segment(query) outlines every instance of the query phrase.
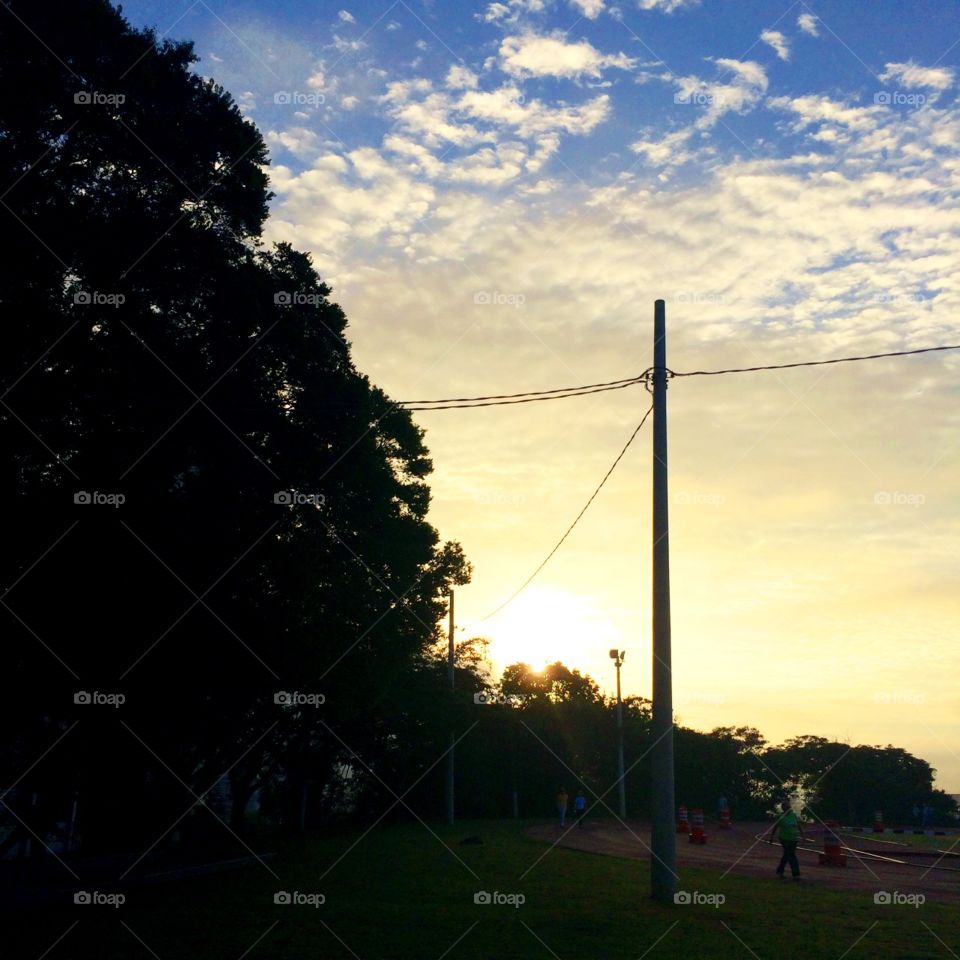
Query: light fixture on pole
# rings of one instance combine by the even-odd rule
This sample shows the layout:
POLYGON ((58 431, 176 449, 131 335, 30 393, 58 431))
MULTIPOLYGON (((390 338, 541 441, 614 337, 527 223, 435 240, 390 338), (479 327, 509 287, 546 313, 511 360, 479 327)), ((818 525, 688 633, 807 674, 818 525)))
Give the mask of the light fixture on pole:
POLYGON ((609 657, 613 660, 616 668, 618 751, 618 787, 619 815, 622 821, 626 819, 626 810, 623 737, 623 722, 621 688, 620 669, 625 658, 625 651, 620 651, 612 648, 609 652, 609 657))

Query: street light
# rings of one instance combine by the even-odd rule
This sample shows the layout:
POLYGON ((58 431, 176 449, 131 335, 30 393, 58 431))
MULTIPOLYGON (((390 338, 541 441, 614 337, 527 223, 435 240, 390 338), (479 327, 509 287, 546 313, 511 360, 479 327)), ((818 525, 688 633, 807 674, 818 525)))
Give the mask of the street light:
POLYGON ((619 813, 621 820, 626 820, 626 806, 624 772, 623 725, 620 669, 625 658, 625 651, 620 651, 612 648, 609 652, 609 657, 613 660, 616 668, 617 688, 617 717, 618 739, 618 787, 619 813))

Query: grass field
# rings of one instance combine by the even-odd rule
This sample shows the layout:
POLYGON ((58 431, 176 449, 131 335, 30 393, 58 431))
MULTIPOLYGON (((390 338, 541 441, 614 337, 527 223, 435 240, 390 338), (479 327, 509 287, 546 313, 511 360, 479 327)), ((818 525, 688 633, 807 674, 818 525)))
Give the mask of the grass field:
POLYGON ((65 904, 64 909, 20 918, 19 932, 7 925, 7 954, 28 957, 57 957, 139 958, 213 958, 262 960, 286 958, 498 958, 641 958, 830 958, 948 958, 960 954, 960 923, 956 903, 926 903, 920 906, 875 905, 871 894, 820 890, 814 882, 795 883, 728 876, 721 880, 718 872, 683 870, 680 887, 687 892, 726 898, 722 904, 660 905, 649 900, 648 864, 557 848, 524 837, 516 822, 473 822, 454 827, 414 824, 377 828, 361 839, 361 830, 306 837, 274 846, 279 855, 268 862, 278 879, 258 864, 240 871, 131 891, 121 907, 65 904), (274 904, 276 892, 324 895, 323 905, 274 904), (523 905, 474 903, 478 891, 523 895, 523 905), (459 840, 472 833, 483 838, 483 845, 460 845, 459 840))

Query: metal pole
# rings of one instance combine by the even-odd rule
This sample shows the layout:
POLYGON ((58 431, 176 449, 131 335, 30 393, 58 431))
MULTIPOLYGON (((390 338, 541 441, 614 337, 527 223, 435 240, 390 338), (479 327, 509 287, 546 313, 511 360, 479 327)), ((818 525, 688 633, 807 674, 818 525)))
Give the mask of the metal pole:
POLYGON ((616 662, 617 686, 617 716, 618 738, 618 787, 619 813, 621 820, 626 820, 626 808, 623 737, 623 722, 620 672, 622 660, 619 656, 616 662))
POLYGON ((651 762, 652 774, 651 797, 652 826, 651 837, 651 897, 661 901, 672 901, 676 886, 676 840, 673 820, 675 799, 672 700, 669 557, 667 439, 665 301, 660 299, 655 301, 653 383, 653 538, 652 563, 653 579, 652 602, 652 737, 651 762))
MULTIPOLYGON (((450 744, 447 756, 446 813, 447 824, 453 825, 455 820, 454 811, 454 757, 455 733, 451 722, 450 739, 450 744)), ((453 705, 454 679, 455 675, 454 668, 454 593, 452 588, 449 592, 448 657, 448 670, 451 695, 451 710, 453 705)))

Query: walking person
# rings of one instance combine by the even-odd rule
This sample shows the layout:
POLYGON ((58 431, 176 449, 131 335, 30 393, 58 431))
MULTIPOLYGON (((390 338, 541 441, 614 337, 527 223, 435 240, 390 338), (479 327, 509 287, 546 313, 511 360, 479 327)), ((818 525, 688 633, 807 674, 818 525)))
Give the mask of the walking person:
POLYGON ((582 790, 578 790, 574 803, 577 816, 577 823, 580 828, 582 826, 586 810, 587 802, 582 790))
POLYGON ((561 786, 556 797, 556 808, 559 818, 559 824, 561 828, 565 826, 565 819, 568 803, 568 796, 565 787, 561 786))
POLYGON ((789 800, 785 800, 780 805, 782 812, 772 826, 770 836, 771 843, 777 834, 783 850, 782 856, 776 871, 777 875, 783 879, 785 868, 789 864, 794 882, 800 880, 800 867, 796 852, 797 846, 800 839, 806 840, 801 823, 789 800))

